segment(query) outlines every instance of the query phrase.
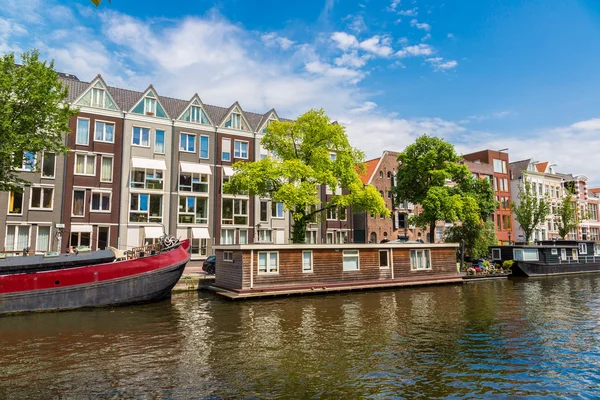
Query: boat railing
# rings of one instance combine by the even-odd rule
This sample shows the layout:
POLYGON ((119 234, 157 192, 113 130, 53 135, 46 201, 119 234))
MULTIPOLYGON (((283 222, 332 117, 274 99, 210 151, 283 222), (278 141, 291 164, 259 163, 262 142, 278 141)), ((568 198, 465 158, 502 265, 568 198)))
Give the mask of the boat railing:
POLYGON ((562 257, 559 257, 559 264, 566 263, 591 263, 600 262, 600 256, 585 256, 571 257, 567 257, 563 259, 562 257))

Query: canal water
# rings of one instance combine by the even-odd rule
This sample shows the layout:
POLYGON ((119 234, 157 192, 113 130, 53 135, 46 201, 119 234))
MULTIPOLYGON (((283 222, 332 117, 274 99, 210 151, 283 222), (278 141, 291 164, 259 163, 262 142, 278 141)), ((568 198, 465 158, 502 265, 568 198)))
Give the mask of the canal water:
POLYGON ((542 395, 593 398, 600 397, 600 275, 478 282, 466 284, 236 302, 225 301, 209 293, 186 293, 160 303, 132 307, 0 317, 0 399, 141 398, 161 399, 224 398, 358 398, 469 397, 542 395))

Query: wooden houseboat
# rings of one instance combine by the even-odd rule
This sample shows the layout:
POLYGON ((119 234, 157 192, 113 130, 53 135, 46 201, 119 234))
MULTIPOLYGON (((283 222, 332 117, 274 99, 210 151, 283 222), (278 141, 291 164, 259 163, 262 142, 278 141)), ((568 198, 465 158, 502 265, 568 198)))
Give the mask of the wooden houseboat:
POLYGON ((458 244, 389 243, 378 244, 331 244, 267 245, 263 244, 216 246, 216 277, 213 289, 224 296, 234 299, 241 298, 351 290, 442 283, 463 282, 457 267, 456 252, 458 244))
POLYGON ((490 247, 492 262, 502 262, 508 260, 513 260, 512 274, 518 276, 530 276, 564 274, 595 272, 600 272, 600 245, 592 241, 558 240, 541 241, 536 245, 526 245, 494 246, 490 247))

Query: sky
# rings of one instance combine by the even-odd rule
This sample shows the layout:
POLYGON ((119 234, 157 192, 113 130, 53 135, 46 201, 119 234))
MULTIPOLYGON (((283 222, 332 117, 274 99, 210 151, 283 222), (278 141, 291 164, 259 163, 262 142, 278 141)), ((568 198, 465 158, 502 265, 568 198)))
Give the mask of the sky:
POLYGON ((600 186, 600 102, 600 3, 592 0, 358 0, 251 1, 241 0, 113 0, 95 8, 89 0, 0 0, 0 54, 38 48, 45 59, 54 60, 56 69, 89 81, 100 73, 109 85, 143 91, 152 83, 159 94, 188 100, 197 92, 204 103, 227 107, 238 100, 245 111, 264 113, 274 107, 280 117, 293 118, 312 108, 324 108, 330 117, 345 126, 352 144, 365 152, 367 158, 379 157, 384 150, 401 151, 423 133, 439 136, 454 144, 461 154, 484 149, 508 149, 512 162, 528 158, 555 163, 558 172, 587 175, 591 186, 600 186))

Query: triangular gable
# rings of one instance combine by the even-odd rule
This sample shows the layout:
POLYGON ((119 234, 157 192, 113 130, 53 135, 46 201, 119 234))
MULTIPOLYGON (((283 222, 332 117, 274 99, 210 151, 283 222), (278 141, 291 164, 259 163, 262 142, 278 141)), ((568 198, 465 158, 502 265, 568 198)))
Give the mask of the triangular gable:
POLYGON ((74 104, 78 106, 101 108, 109 110, 119 111, 119 108, 108 90, 108 87, 100 75, 98 75, 91 83, 79 98, 75 100, 74 104))
POLYGON ((250 125, 243 112, 238 102, 235 102, 230 108, 225 117, 221 123, 221 127, 232 129, 237 129, 251 132, 250 125), (239 115, 239 121, 235 120, 238 118, 234 115, 239 115))
POLYGON ((196 93, 186 108, 179 117, 178 120, 206 125, 214 125, 205 110, 202 102, 196 93))
POLYGON ((153 116, 160 118, 169 118, 169 117, 159 99, 154 88, 150 84, 150 87, 145 91, 144 95, 134 106, 129 112, 135 114, 153 116))
POLYGON ((266 129, 270 121, 276 120, 279 121, 279 117, 274 109, 272 109, 264 115, 264 116, 258 131, 262 133, 266 133, 266 129))

